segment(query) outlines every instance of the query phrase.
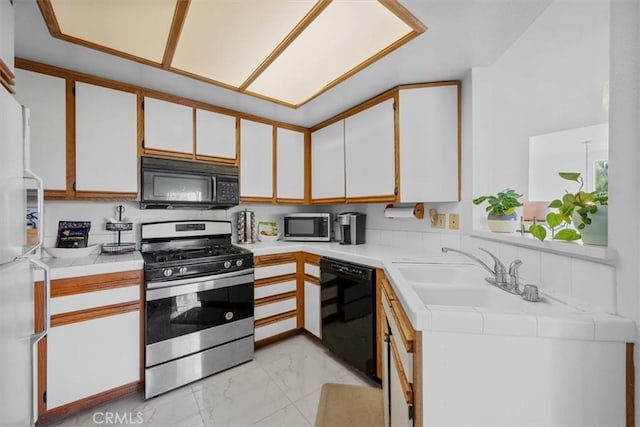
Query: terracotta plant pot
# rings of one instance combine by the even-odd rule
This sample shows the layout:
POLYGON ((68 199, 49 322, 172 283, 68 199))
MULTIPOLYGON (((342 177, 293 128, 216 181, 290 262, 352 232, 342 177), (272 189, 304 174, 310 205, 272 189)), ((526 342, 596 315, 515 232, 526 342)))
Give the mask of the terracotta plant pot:
POLYGON ((510 233, 517 232, 519 224, 518 219, 519 219, 518 214, 515 212, 509 215, 494 215, 489 212, 487 222, 489 229, 493 232, 510 233))
MULTIPOLYGON (((594 214, 590 214, 589 217, 593 221, 588 226, 587 224, 583 230, 578 230, 581 234, 583 243, 593 245, 601 245, 605 246, 608 245, 608 206, 598 206, 598 211, 594 214)), ((572 219, 576 228, 582 223, 580 215, 574 212, 572 219)))

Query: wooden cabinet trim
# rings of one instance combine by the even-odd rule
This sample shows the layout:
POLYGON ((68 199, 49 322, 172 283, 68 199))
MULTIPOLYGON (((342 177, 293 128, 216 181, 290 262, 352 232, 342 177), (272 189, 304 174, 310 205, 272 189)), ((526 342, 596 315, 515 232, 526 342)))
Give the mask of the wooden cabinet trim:
POLYGON ((423 380, 422 357, 422 340, 423 336, 421 331, 417 331, 415 339, 415 352, 413 356, 413 382, 412 384, 414 408, 414 424, 419 426, 423 424, 423 380))
POLYGON ((401 361, 393 336, 390 336, 389 341, 391 349, 392 357, 396 367, 399 377, 403 393, 405 400, 408 405, 412 405, 414 400, 412 384, 408 381, 406 373, 401 361))
POLYGON ((51 316, 51 327, 57 327, 75 323, 98 319, 100 318, 112 316, 140 310, 140 301, 132 301, 128 302, 99 307, 58 314, 51 316))
POLYGON ((384 294, 386 297, 394 320, 400 332, 400 338, 407 352, 413 353, 415 348, 415 337, 416 333, 412 326, 406 314, 402 308, 398 299, 387 279, 384 276, 381 281, 383 286, 384 294))
POLYGON ((271 254, 256 256, 254 256, 254 267, 260 267, 288 263, 292 263, 297 261, 297 252, 289 252, 285 253, 271 254))
MULTIPOLYGON (((54 279, 51 284, 51 298, 60 297, 98 291, 129 286, 142 285, 142 272, 139 270, 130 270, 132 271, 101 274, 96 275, 76 277, 60 279, 54 279)), ((38 285, 43 282, 37 282, 38 285)))
POLYGON ((375 203, 392 202, 396 202, 396 195, 392 194, 392 195, 368 196, 356 197, 352 197, 346 198, 346 204, 357 203, 375 203))
POLYGON ((319 255, 308 253, 304 252, 306 253, 303 253, 304 258, 304 262, 312 265, 319 266, 320 262, 321 256, 319 255))
POLYGON ((323 198, 313 199, 311 200, 311 204, 342 204, 346 203, 346 198, 344 197, 337 197, 335 198, 323 198))
POLYGON ((268 286, 271 285, 283 282, 297 280, 297 274, 292 272, 291 274, 275 276, 254 280, 254 287, 268 286))
POLYGON ((121 192, 123 193, 118 192, 88 191, 75 191, 75 199, 87 199, 85 200, 95 199, 106 200, 106 199, 118 201, 121 200, 137 200, 137 193, 121 192))
POLYGON ((291 291, 286 293, 274 295, 262 298, 255 300, 255 307, 270 304, 276 302, 284 301, 289 299, 296 298, 297 294, 297 291, 291 291))
POLYGON ((292 310, 287 312, 268 317, 263 319, 257 320, 254 323, 254 327, 256 328, 264 326, 284 320, 294 317, 296 317, 296 310, 292 310))
POLYGON ((635 377, 634 354, 634 343, 626 343, 626 427, 635 427, 635 377))
POLYGON ((9 93, 14 94, 15 92, 15 76, 8 65, 0 58, 0 83, 9 93))
POLYGON ((331 118, 311 127, 309 131, 314 132, 341 120, 343 120, 360 112, 374 106, 391 98, 393 98, 398 89, 394 87, 369 99, 331 118))
POLYGON ((136 391, 142 388, 142 382, 133 382, 109 390, 104 392, 93 395, 74 402, 63 405, 41 414, 35 426, 40 426, 48 424, 54 420, 73 413, 78 412, 84 409, 96 406, 96 405, 113 400, 117 398, 136 391))
POLYGON ((320 278, 306 274, 304 276, 304 281, 310 283, 314 285, 320 286, 321 282, 320 283, 320 278))

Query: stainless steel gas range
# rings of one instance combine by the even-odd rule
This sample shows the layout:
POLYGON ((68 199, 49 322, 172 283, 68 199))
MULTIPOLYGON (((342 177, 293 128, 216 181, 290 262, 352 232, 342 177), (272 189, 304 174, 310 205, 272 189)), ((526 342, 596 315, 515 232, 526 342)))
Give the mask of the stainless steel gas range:
POLYGON ((231 222, 203 220, 147 223, 141 225, 141 249, 144 260, 145 286, 145 398, 150 398, 212 374, 253 359, 254 337, 254 281, 253 256, 251 251, 231 245, 231 222))

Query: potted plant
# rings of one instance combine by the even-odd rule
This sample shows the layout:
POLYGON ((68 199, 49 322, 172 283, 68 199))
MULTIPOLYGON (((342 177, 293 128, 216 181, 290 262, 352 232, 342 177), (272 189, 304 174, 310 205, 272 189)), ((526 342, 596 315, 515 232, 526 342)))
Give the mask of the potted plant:
POLYGON ((481 196, 473 200, 474 205, 478 205, 486 201, 488 205, 486 209, 488 216, 487 222, 490 230, 494 232, 515 232, 518 228, 518 216, 515 211, 516 208, 522 206, 522 203, 517 199, 523 196, 510 189, 506 189, 494 195, 486 196, 481 196))
MULTIPOLYGON (((570 172, 560 172, 559 176, 566 180, 578 182, 580 184, 577 192, 573 193, 566 191, 562 199, 553 200, 548 206, 557 209, 558 213, 552 212, 546 216, 547 226, 552 230, 552 238, 556 240, 574 241, 582 238, 584 244, 607 245, 608 241, 608 193, 596 191, 588 192, 582 191, 584 183, 580 173, 570 172), (573 224, 575 228, 565 228, 555 233, 555 228, 563 224, 573 224)), ((532 235, 542 241, 546 236, 546 228, 539 223, 530 227, 532 235)))

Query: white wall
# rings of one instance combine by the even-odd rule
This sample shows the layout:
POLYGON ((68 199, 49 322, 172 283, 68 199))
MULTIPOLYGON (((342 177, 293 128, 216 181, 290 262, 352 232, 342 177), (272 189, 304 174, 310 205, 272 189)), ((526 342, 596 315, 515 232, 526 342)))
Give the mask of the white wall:
POLYGON ((528 186, 528 148, 530 136, 608 122, 608 113, 602 105, 602 90, 609 77, 609 2, 601 0, 557 0, 550 5, 518 40, 490 67, 474 70, 473 76, 474 94, 479 96, 474 102, 474 137, 473 159, 475 174, 473 197, 497 192, 508 186, 527 196, 528 186))

